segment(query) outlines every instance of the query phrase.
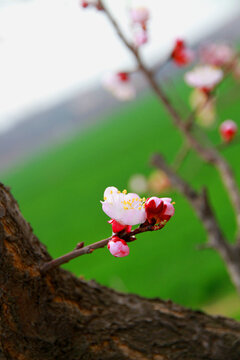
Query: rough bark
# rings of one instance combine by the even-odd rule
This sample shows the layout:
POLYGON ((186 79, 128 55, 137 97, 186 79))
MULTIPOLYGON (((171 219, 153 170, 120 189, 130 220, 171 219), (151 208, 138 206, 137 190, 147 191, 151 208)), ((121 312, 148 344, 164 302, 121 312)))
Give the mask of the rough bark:
POLYGON ((0 184, 0 248, 1 252, 0 263, 0 329, 1 333, 0 352, 0 359, 37 360, 118 359, 191 360, 240 360, 240 324, 230 319, 209 316, 201 312, 188 310, 175 304, 157 299, 147 300, 135 295, 121 294, 99 285, 92 281, 88 282, 77 278, 65 270, 57 268, 44 275, 40 274, 40 267, 51 258, 44 247, 33 234, 30 225, 23 219, 16 203, 8 189, 0 184))

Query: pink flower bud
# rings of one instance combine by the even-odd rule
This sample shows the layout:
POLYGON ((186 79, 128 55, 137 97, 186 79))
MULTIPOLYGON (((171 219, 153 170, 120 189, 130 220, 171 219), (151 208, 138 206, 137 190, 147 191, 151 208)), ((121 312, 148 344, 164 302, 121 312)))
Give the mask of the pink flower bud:
POLYGON ((235 136, 238 129, 237 125, 236 124, 233 120, 225 120, 220 126, 220 128, 219 128, 222 139, 226 142, 228 142, 232 141, 235 136))
POLYGON ((89 5, 90 4, 86 1, 82 0, 80 4, 83 8, 87 8, 89 5))
POLYGON ((118 73, 117 74, 117 75, 120 81, 121 80, 122 82, 126 82, 130 80, 129 78, 129 74, 126 72, 120 72, 118 73))
POLYGON ((183 66, 187 65, 193 61, 194 59, 194 55, 192 51, 186 47, 185 43, 183 40, 179 39, 177 40, 176 40, 174 48, 171 54, 171 57, 175 64, 179 66, 183 66))
POLYGON ((170 219, 174 214, 175 210, 173 204, 171 203, 172 199, 170 198, 166 198, 150 197, 152 198, 148 198, 145 204, 145 208, 147 217, 147 219, 150 223, 154 223, 163 225, 164 226, 170 219))
POLYGON ((108 243, 108 248, 111 254, 116 257, 124 257, 128 255, 129 255, 129 248, 126 242, 122 239, 116 236, 113 236, 111 240, 108 243))
POLYGON ((148 36, 147 32, 143 30, 140 30, 136 32, 134 38, 134 43, 136 47, 138 47, 147 43, 148 41, 148 36))
POLYGON ((135 23, 143 25, 145 28, 146 24, 146 23, 149 19, 149 12, 147 8, 143 7, 139 7, 131 10, 130 16, 133 23, 135 23))
POLYGON ((123 225, 117 222, 116 220, 112 219, 108 221, 112 226, 112 230, 114 233, 118 233, 119 232, 125 230, 126 233, 130 233, 131 231, 131 226, 129 225, 123 225))

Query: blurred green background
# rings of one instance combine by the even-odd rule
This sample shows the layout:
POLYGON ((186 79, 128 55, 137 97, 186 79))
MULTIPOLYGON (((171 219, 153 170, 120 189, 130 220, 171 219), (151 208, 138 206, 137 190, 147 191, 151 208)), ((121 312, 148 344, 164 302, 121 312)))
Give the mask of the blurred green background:
MULTIPOLYGON (((100 201, 107 186, 115 186, 122 190, 126 188, 131 175, 138 173, 149 175, 153 170, 149 164, 149 158, 153 152, 163 153, 170 164, 184 141, 172 125, 167 114, 152 93, 145 91, 133 102, 123 105, 108 116, 104 117, 70 140, 62 144, 46 149, 44 153, 35 156, 27 162, 2 175, 1 181, 10 185, 24 215, 34 228, 34 232, 47 247, 52 257, 57 257, 75 248, 77 242, 83 241, 88 244, 110 236, 111 230, 107 216, 102 212, 100 201)), ((90 256, 84 256, 71 261, 65 268, 87 279, 94 279, 100 283, 122 291, 135 293, 148 297, 159 297, 195 308, 205 308, 212 312, 220 312, 230 316, 237 316, 238 301, 235 290, 231 283, 225 267, 218 254, 211 250, 198 250, 197 246, 207 241, 205 231, 187 201, 173 189, 167 193, 175 202, 176 213, 164 229, 158 232, 139 235, 137 241, 130 244, 130 255, 125 258, 113 258, 106 248, 96 251, 90 256)), ((181 175, 198 189, 207 184, 210 190, 210 197, 222 227, 229 240, 233 239, 235 228, 234 215, 227 196, 218 175, 214 169, 202 163, 194 153, 190 153, 180 170, 181 175)), ((218 126, 221 121, 231 118, 238 122, 239 114, 239 104, 234 98, 233 91, 239 91, 239 87, 230 79, 218 89, 218 118, 216 124, 206 131, 215 144, 220 142, 218 126)), ((190 91, 180 78, 175 78, 174 83, 176 90, 166 84, 165 88, 175 105, 180 108, 182 99, 187 103, 190 91)), ((222 151, 232 166, 240 184, 239 144, 235 144, 222 151)), ((196 135, 201 136, 201 128, 196 135)), ((186 108, 182 113, 187 114, 186 108)))

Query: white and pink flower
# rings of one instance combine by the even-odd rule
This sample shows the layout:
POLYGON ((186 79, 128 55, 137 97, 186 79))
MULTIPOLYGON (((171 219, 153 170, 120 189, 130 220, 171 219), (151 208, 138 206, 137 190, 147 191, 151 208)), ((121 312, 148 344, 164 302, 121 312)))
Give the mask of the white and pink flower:
POLYGON ((145 27, 147 22, 149 19, 149 11, 147 8, 143 7, 138 7, 131 9, 130 14, 130 15, 132 23, 139 24, 145 27))
POLYGON ((234 59, 235 54, 234 50, 230 45, 226 44, 219 44, 211 43, 213 44, 208 44, 202 47, 200 51, 200 56, 203 63, 220 67, 231 63, 234 59))
POLYGON ((129 74, 124 72, 120 72, 118 73, 110 73, 105 75, 102 81, 103 87, 110 92, 118 99, 124 101, 128 100, 132 100, 136 95, 136 91, 131 81, 129 74))
POLYGON ((198 88, 207 93, 213 90, 216 85, 222 80, 223 76, 223 71, 219 68, 207 65, 203 65, 205 66, 199 66, 195 68, 191 71, 187 72, 184 77, 186 83, 190 86, 196 88, 198 88))
POLYGON ((111 219, 116 220, 118 224, 125 225, 135 225, 140 224, 145 222, 146 218, 146 214, 145 210, 144 199, 141 199, 137 194, 133 193, 127 193, 125 189, 122 193, 115 187, 107 187, 104 193, 104 201, 101 201, 103 210, 111 219))
POLYGON ((232 141, 236 134, 238 129, 237 125, 234 121, 229 119, 230 120, 225 120, 220 126, 220 128, 219 128, 222 139, 226 142, 228 142, 232 141))
POLYGON ((108 246, 107 246, 111 254, 116 257, 124 257, 128 255, 129 255, 129 248, 126 242, 122 239, 116 236, 113 236, 111 240, 108 242, 108 246))

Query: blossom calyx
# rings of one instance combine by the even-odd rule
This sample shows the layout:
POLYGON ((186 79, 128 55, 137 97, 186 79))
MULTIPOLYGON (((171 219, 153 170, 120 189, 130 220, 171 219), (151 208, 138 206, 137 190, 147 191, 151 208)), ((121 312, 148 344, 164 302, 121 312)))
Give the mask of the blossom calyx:
POLYGON ((112 229, 113 233, 117 233, 123 231, 127 232, 125 233, 129 233, 131 232, 131 228, 133 228, 129 225, 123 225, 117 222, 116 220, 112 219, 107 222, 112 225, 112 229))

